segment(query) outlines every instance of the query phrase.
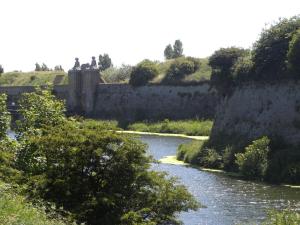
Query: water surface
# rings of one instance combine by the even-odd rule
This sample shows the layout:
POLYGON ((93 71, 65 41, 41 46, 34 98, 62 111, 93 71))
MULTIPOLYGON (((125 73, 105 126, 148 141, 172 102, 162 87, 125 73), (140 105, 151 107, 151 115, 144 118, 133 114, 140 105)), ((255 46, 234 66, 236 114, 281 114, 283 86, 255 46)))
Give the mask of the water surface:
MULTIPOLYGON (((245 181, 229 177, 223 174, 214 173, 202 171, 194 168, 180 165, 160 164, 154 164, 153 167, 156 170, 168 172, 171 176, 177 176, 180 180, 196 198, 202 204, 207 208, 202 208, 197 211, 192 211, 181 213, 178 217, 187 225, 229 225, 241 223, 251 223, 255 222, 259 224, 266 217, 266 210, 274 208, 279 209, 288 208, 300 208, 300 189, 278 186, 266 185, 268 184, 245 181)), ((169 137, 143 136, 139 139, 148 144, 149 148, 149 154, 153 155, 155 159, 160 159, 167 156, 176 154, 176 150, 179 144, 191 141, 187 139, 169 137)))

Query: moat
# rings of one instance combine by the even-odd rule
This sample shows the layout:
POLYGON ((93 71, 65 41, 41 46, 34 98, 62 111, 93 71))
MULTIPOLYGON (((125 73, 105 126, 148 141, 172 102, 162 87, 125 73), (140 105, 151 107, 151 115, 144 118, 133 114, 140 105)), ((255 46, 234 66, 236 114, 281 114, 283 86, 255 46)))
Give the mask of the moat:
MULTIPOLYGON (((183 221, 185 225, 223 225, 260 223, 266 216, 266 211, 270 209, 283 209, 288 208, 293 209, 297 208, 300 209, 300 189, 281 186, 270 185, 231 178, 223 174, 214 173, 202 171, 188 166, 165 164, 154 164, 153 169, 161 171, 166 171, 169 175, 178 177, 181 183, 185 185, 188 189, 204 207, 196 211, 192 211, 180 213, 179 218, 183 221)), ((175 155, 178 145, 183 143, 191 141, 187 139, 169 137, 143 136, 139 139, 148 144, 148 151, 156 159, 160 159, 166 156, 175 155)))

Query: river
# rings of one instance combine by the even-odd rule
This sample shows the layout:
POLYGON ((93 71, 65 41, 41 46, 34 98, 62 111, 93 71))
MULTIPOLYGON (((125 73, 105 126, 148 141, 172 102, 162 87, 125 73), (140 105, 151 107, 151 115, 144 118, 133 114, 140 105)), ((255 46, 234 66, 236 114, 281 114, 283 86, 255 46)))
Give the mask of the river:
MULTIPOLYGON (((153 170, 165 171, 172 176, 178 177, 182 184, 184 184, 200 203, 206 206, 196 211, 183 212, 178 215, 185 225, 222 225, 245 224, 255 223, 259 224, 266 216, 267 209, 300 208, 300 189, 266 184, 240 180, 235 178, 231 178, 223 174, 202 171, 188 166, 165 164, 153 164, 153 170)), ((148 152, 156 159, 160 159, 166 156, 175 155, 178 144, 189 142, 190 140, 181 138, 150 136, 144 135, 139 139, 148 144, 148 152)))

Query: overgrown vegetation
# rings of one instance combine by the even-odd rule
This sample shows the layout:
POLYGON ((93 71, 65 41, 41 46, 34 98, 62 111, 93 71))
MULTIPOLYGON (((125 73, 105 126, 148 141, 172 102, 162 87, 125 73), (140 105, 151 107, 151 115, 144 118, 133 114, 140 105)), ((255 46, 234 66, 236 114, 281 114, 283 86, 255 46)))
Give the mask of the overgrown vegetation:
POLYGON ((300 159, 299 146, 291 146, 284 143, 280 137, 274 137, 270 138, 264 137, 257 139, 252 142, 238 135, 227 136, 225 135, 220 135, 220 137, 201 142, 197 142, 182 144, 177 151, 177 158, 186 162, 194 164, 203 167, 221 169, 226 171, 239 173, 245 178, 255 180, 260 180, 275 183, 287 183, 300 184, 300 168, 299 163, 300 159))
MULTIPOLYGON (((79 223, 113 225, 122 224, 149 224, 180 224, 176 217, 177 212, 198 208, 198 204, 184 186, 180 185, 176 179, 168 177, 165 173, 150 171, 152 160, 146 153, 146 146, 135 138, 131 136, 123 135, 107 130, 110 126, 115 129, 116 124, 112 122, 107 123, 87 121, 80 121, 64 118, 64 105, 52 96, 50 90, 39 90, 35 93, 26 94, 22 96, 20 112, 22 120, 17 123, 17 140, 12 140, 6 137, 1 139, 0 158, 1 163, 0 170, 1 179, 12 184, 21 185, 24 193, 34 202, 40 199, 54 204, 57 209, 56 213, 68 214, 70 218, 75 220, 79 223)), ((3 123, 0 132, 5 133, 9 123, 9 114, 1 113, 0 119, 3 123)), ((5 110, 5 94, 0 102, 5 110)))
POLYGON ((268 215, 267 219, 261 224, 265 225, 296 225, 300 224, 300 213, 295 211, 287 210, 279 211, 273 210, 269 212, 268 215))
POLYGON ((137 131, 147 132, 162 133, 168 133, 183 134, 197 136, 209 136, 210 134, 213 122, 209 120, 183 120, 175 121, 163 120, 165 121, 157 122, 139 122, 131 124, 127 127, 127 129, 137 131))

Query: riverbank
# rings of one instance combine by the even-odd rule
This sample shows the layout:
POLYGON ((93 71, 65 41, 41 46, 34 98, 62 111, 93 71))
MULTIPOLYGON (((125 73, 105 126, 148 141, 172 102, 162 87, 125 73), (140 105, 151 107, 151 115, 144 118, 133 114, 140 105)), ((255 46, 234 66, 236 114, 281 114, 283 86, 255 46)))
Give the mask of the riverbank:
MULTIPOLYGON (((172 156, 166 156, 158 160, 161 163, 175 165, 187 166, 192 167, 198 169, 202 171, 214 173, 220 173, 225 175, 229 177, 244 179, 244 178, 241 174, 233 172, 230 172, 219 169, 214 169, 201 167, 190 163, 187 163, 183 161, 177 159, 175 155, 170 155, 172 156)), ((280 186, 287 187, 291 188, 300 189, 300 185, 282 184, 281 184, 277 186, 280 186)), ((268 184, 267 182, 266 184, 268 184)))
POLYGON ((117 130, 116 133, 132 134, 141 135, 151 135, 155 136, 170 137, 174 137, 185 138, 195 140, 208 140, 209 138, 209 136, 190 136, 183 134, 164 133, 146 132, 138 131, 126 130, 117 130))

